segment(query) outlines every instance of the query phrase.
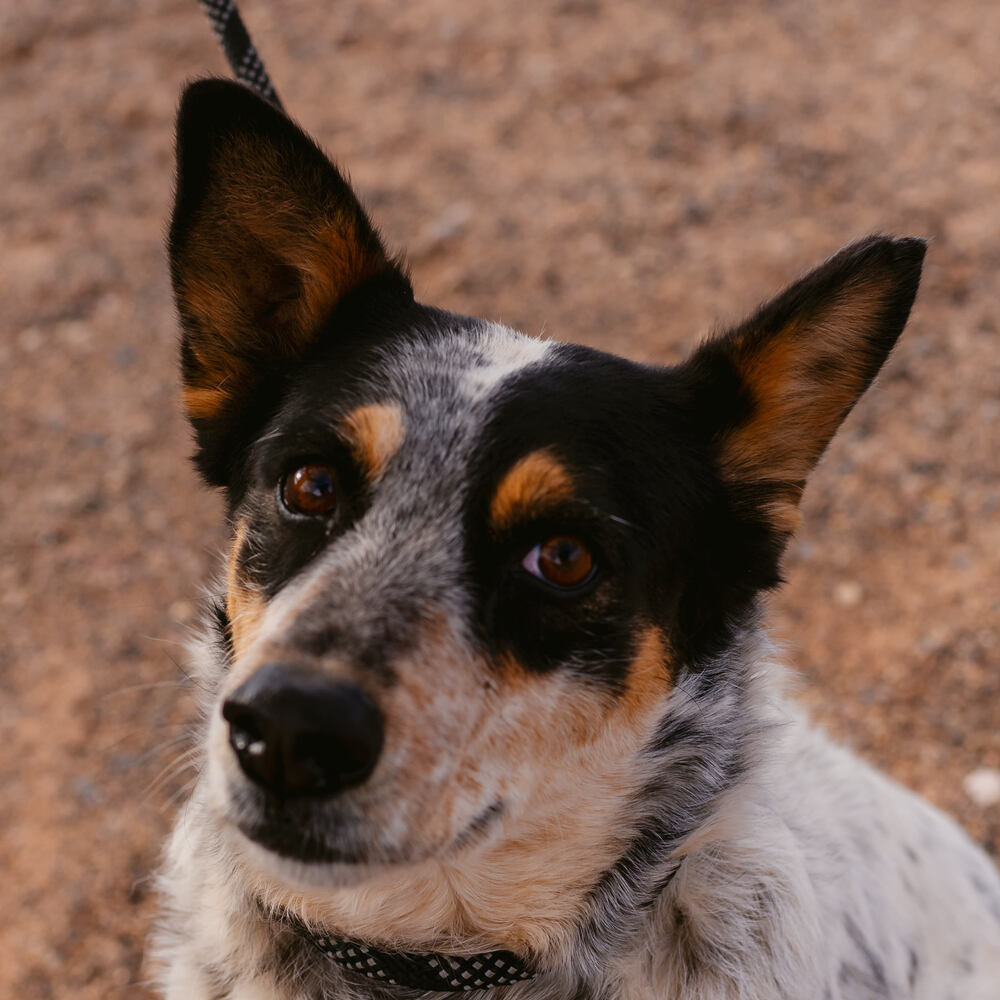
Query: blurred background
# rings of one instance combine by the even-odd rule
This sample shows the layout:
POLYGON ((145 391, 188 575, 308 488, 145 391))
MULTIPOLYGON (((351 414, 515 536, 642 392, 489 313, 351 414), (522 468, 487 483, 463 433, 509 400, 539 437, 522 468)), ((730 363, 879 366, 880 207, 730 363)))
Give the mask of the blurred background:
MULTIPOLYGON (((775 631, 801 675, 801 698, 838 737, 954 815, 995 856, 1000 846, 1000 200, 1000 7, 993 0, 788 2, 537 0, 245 0, 243 14, 288 108, 348 170, 393 249, 406 248, 421 299, 655 362, 674 362, 710 328, 733 321, 844 243, 876 229, 932 239, 924 281, 908 330, 878 384, 847 421, 807 491, 804 528, 786 557, 787 587, 772 600, 775 631)), ((0 996, 35 998, 149 998, 141 954, 156 905, 151 877, 164 835, 193 775, 179 757, 193 701, 184 680, 183 636, 195 619, 222 540, 220 499, 201 488, 187 460, 192 444, 180 413, 173 313, 162 241, 171 201, 173 112, 185 79, 229 72, 196 0, 70 0, 48 5, 0 1, 0 628, 0 996)))

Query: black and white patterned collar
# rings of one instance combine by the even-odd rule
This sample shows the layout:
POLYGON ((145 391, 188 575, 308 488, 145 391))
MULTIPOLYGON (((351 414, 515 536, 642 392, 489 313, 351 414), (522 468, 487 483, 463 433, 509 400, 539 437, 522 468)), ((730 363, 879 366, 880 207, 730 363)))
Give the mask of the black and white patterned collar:
POLYGON ((345 968, 380 983, 413 989, 442 992, 472 992, 532 979, 536 974, 527 962, 510 951, 495 951, 469 956, 454 956, 437 953, 406 953, 389 951, 356 942, 351 942, 304 932, 304 936, 321 952, 345 968))

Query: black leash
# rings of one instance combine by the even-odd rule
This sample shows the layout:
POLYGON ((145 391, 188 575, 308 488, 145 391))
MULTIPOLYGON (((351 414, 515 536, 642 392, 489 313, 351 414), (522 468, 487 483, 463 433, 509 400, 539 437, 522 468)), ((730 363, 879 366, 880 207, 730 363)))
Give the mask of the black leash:
POLYGON ((247 85, 279 110, 285 111, 257 51, 250 38, 234 0, 199 0, 201 6, 209 18, 236 78, 247 85))

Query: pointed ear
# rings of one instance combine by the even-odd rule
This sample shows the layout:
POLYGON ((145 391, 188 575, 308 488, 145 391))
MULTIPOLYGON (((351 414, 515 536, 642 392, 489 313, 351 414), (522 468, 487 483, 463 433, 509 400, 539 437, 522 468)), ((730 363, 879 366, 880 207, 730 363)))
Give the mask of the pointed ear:
POLYGON ((169 239, 171 274, 182 327, 182 371, 186 409, 199 437, 201 470, 212 483, 224 478, 218 454, 231 444, 223 444, 264 381, 274 370, 301 357, 320 335, 325 321, 345 296, 367 280, 395 269, 349 185, 318 147, 284 115, 242 85, 222 80, 204 80, 191 85, 183 96, 178 118, 176 199, 169 239))
POLYGON ((786 536, 797 526, 799 502, 808 476, 843 420, 875 377, 903 329, 916 294, 926 247, 923 240, 874 236, 847 247, 764 306, 740 327, 703 345, 690 360, 706 409, 705 419, 714 427, 712 448, 723 478, 735 487, 735 493, 759 508, 775 533, 786 536))

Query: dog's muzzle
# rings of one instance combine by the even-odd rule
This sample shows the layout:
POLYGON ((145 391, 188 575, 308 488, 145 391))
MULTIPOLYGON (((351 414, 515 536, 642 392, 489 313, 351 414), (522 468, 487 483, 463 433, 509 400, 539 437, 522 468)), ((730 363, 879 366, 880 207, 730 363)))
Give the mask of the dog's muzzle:
POLYGON ((363 783, 374 770, 383 746, 383 719, 370 697, 358 686, 297 665, 272 662, 259 669, 223 703, 222 713, 229 726, 229 742, 245 775, 260 788, 278 798, 329 796, 363 783))

